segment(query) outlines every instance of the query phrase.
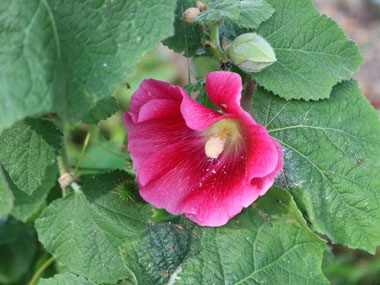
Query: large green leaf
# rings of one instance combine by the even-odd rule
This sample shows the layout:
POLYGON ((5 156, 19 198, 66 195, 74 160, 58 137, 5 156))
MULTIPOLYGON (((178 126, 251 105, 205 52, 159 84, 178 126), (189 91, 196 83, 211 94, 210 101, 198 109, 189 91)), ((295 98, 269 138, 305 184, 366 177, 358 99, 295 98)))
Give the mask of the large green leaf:
POLYGON ((24 225, 10 217, 7 219, 0 219, 0 284, 19 284, 16 283, 29 268, 32 262, 36 247, 35 246, 35 236, 34 232, 31 228, 24 225))
MULTIPOLYGON (((9 213, 12 210, 13 206, 13 200, 14 198, 12 192, 8 189, 8 185, 5 184, 4 178, 0 175, 0 218, 5 215, 9 213)), ((0 166, 1 168, 1 164, 0 166)))
POLYGON ((265 88, 286 99, 297 99, 316 100, 329 97, 333 86, 340 81, 348 79, 358 70, 363 60, 357 47, 354 42, 350 41, 336 23, 326 16, 321 16, 315 8, 312 0, 267 0, 276 11, 272 17, 258 28, 257 32, 270 42, 276 53, 277 62, 254 76, 257 82, 265 88))
POLYGON ((246 28, 256 29, 260 24, 271 17, 274 11, 274 10, 270 4, 263 0, 211 0, 209 2, 208 9, 200 14, 197 18, 194 19, 194 22, 202 24, 210 24, 223 22, 224 20, 228 20, 241 27, 246 28))
POLYGON ((321 265, 325 244, 310 231, 290 195, 285 191, 279 188, 274 188, 231 221, 225 226, 217 228, 199 227, 183 219, 181 223, 176 225, 168 223, 149 224, 145 232, 128 241, 123 249, 126 266, 134 272, 137 284, 271 284, 324 284, 328 283, 321 270, 321 265))
POLYGON ((11 212, 12 216, 23 222, 27 222, 29 218, 36 214, 41 208, 44 204, 47 196, 50 190, 55 184, 57 182, 58 170, 56 165, 47 168, 46 175, 41 184, 32 194, 28 194, 18 189, 16 185, 15 186, 9 178, 8 182, 9 186, 12 191, 14 198, 14 206, 11 212))
POLYGON ((361 94, 356 82, 348 81, 334 87, 330 100, 324 100, 319 102, 287 101, 265 91, 261 88, 256 92, 253 105, 259 122, 267 127, 271 135, 281 143, 284 149, 285 159, 284 173, 280 181, 281 185, 288 188, 296 198, 298 203, 306 209, 311 221, 313 229, 328 236, 334 242, 341 243, 350 247, 364 249, 374 254, 376 246, 380 245, 380 178, 379 174, 380 164, 380 124, 378 120, 378 114, 361 94))
POLYGON ((47 250, 55 256, 73 272, 89 278, 97 282, 114 283, 121 279, 129 278, 131 273, 123 264, 119 251, 120 247, 126 242, 145 229, 148 220, 152 213, 151 207, 145 204, 130 204, 123 202, 122 195, 116 191, 120 185, 128 185, 132 178, 124 172, 119 171, 94 176, 90 175, 81 177, 82 190, 70 194, 64 198, 54 201, 42 214, 36 222, 36 227, 40 240, 47 250))
POLYGON ((41 285, 92 285, 95 283, 91 281, 80 276, 75 275, 71 273, 66 273, 64 274, 58 274, 51 278, 45 279, 41 279, 38 284, 41 285))
POLYGON ((45 120, 28 118, 15 124, 0 135, 0 160, 12 180, 17 187, 28 194, 32 194, 41 184, 46 175, 47 169, 55 163, 59 151, 61 147, 62 134, 52 122, 45 120))
POLYGON ((2 13, 0 20, 0 63, 7 68, 0 68, 0 113, 2 117, 0 124, 0 131, 10 126, 16 121, 28 116, 57 112, 71 122, 82 118, 102 99, 111 95, 115 88, 122 83, 128 73, 132 72, 141 55, 155 47, 161 40, 173 33, 175 1, 171 0, 156 1, 152 0, 93 1, 15 0, 0 1, 0 9, 2 13))

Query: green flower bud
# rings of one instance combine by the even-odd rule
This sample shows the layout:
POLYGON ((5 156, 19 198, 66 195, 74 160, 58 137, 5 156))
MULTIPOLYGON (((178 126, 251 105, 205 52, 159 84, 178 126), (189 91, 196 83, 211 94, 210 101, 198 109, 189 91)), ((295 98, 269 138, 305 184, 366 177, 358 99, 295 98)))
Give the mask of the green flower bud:
POLYGON ((262 37, 254 33, 247 33, 239 36, 234 40, 229 48, 229 53, 233 63, 246 72, 258 72, 274 63, 277 60, 273 49, 269 43, 262 37))

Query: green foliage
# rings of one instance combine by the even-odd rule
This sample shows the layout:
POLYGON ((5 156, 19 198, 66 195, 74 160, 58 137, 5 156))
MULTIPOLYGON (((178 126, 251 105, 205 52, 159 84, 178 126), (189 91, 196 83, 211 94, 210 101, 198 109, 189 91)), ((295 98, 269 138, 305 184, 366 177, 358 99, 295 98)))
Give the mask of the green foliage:
POLYGON ((132 240, 128 241, 122 250, 126 266, 133 272, 135 279, 135 283, 140 284, 166 284, 184 260, 189 252, 191 241, 191 229, 187 229, 182 226, 169 223, 158 223, 156 224, 148 224, 145 231, 132 240))
POLYGON ((15 122, 27 116, 39 115, 50 112, 56 112, 69 121, 73 122, 83 118, 94 107, 98 101, 111 95, 114 90, 133 69, 142 54, 152 49, 163 39, 173 33, 175 1, 169 0, 158 1, 144 0, 138 2, 133 0, 113 1, 70 1, 34 0, 29 1, 15 0, 5 0, 0 3, 2 14, 0 21, 0 61, 8 68, 0 70, 0 112, 2 116, 0 131, 9 127, 15 122))
POLYGON ((270 4, 263 0, 211 0, 209 2, 208 9, 200 14, 197 18, 193 19, 195 23, 204 24, 208 24, 219 23, 225 20, 228 20, 241 27, 246 28, 255 29, 263 22, 270 18, 274 12, 274 10, 270 4))
POLYGON ((83 117, 82 121, 83 123, 92 124, 97 124, 100 120, 104 120, 116 113, 119 109, 119 107, 115 98, 113 97, 107 97, 102 99, 97 102, 93 109, 92 109, 83 117))
POLYGON ((137 235, 145 229, 147 221, 152 214, 151 207, 146 204, 135 204, 125 203, 114 189, 121 183, 133 179, 123 171, 116 171, 106 174, 81 176, 82 191, 74 192, 62 199, 58 199, 49 205, 36 222, 39 239, 48 251, 52 253, 61 262, 67 266, 70 271, 91 279, 97 282, 114 283, 122 279, 128 278, 131 274, 128 269, 124 266, 118 249, 130 239, 137 235))
POLYGON ((55 165, 48 168, 44 179, 39 187, 30 195, 18 189, 9 178, 7 181, 12 192, 14 197, 14 206, 10 214, 21 221, 26 222, 33 216, 38 212, 45 203, 47 195, 56 182, 58 175, 57 166, 55 165))
POLYGON ((157 224, 148 224, 146 230, 127 242, 123 250, 125 263, 134 274, 137 284, 205 284, 327 284, 320 267, 325 244, 310 231, 289 194, 280 188, 273 188, 268 194, 261 198, 224 227, 218 228, 199 227, 183 218, 180 224, 161 223, 157 224))
POLYGON ((95 283, 90 280, 84 278, 80 276, 75 275, 71 273, 66 273, 64 274, 58 274, 53 277, 54 278, 45 279, 41 279, 38 284, 41 285, 92 285, 95 283))
MULTIPOLYGON (((13 202, 14 198, 12 193, 8 188, 8 186, 5 181, 4 179, 5 178, 0 175, 0 218, 5 215, 7 214, 12 210, 13 206, 13 202)), ((1 164, 0 166, 1 168, 1 164)))
POLYGON ((11 218, 0 219, 0 284, 15 284, 29 268, 36 250, 35 243, 34 231, 30 228, 11 218))
MULTIPOLYGON (((360 67, 362 58, 356 45, 347 38, 335 22, 317 12, 311 0, 203 0, 207 7, 191 24, 182 21, 185 10, 196 5, 196 0, 106 0, 102 1, 4 0, 0 3, 0 63, 6 68, 0 68, 0 284, 24 284, 53 255, 58 261, 37 278, 54 276, 39 280, 40 284, 328 284, 320 268, 326 244, 313 230, 338 243, 374 253, 380 242, 380 176, 380 126, 377 114, 363 97, 354 81, 347 81, 360 67), (258 84, 253 106, 257 119, 283 147, 286 165, 276 183, 287 190, 275 187, 224 226, 216 228, 202 227, 144 203, 139 193, 126 142, 121 110, 128 109, 131 96, 143 79, 152 78, 168 81, 183 80, 167 62, 151 54, 134 69, 141 56, 163 41, 171 49, 193 58, 190 70, 197 81, 186 86, 187 92, 203 105, 217 109, 206 94, 205 77, 211 71, 230 68, 229 55, 245 81, 250 70, 260 71, 252 75, 258 84), (264 60, 248 45, 234 54, 229 44, 244 32, 262 36, 269 43, 264 49, 276 52, 264 60), (57 180, 57 157, 60 153, 60 172, 75 171, 76 181, 61 192, 57 180), (248 60, 262 64, 259 69, 244 65, 248 60), (73 123, 96 124, 114 114, 111 118, 91 128, 73 123), (58 118, 62 133, 53 122, 40 117, 58 118), (19 221, 27 222, 37 229, 39 244, 33 229, 19 221), (88 143, 83 149, 83 141, 89 131, 88 143), (267 67, 276 57, 278 61, 267 67)), ((361 269, 354 267, 347 280, 364 281, 361 269)), ((373 273, 380 266, 374 262, 373 273)))
POLYGON ((130 156, 128 152, 124 150, 120 150, 115 142, 109 141, 103 141, 99 141, 90 145, 86 153, 81 162, 81 169, 86 170, 86 169, 99 172, 100 171, 116 169, 125 170, 129 159, 130 162, 130 156))
POLYGON ((46 175, 46 170, 55 163, 58 153, 61 148, 62 134, 52 122, 45 120, 28 118, 15 124, 0 135, 0 160, 15 185, 20 190, 30 195, 40 187, 46 175))
POLYGON ((203 34, 202 30, 200 26, 184 22, 182 19, 183 14, 188 8, 193 6, 193 2, 190 0, 177 0, 177 8, 175 14, 175 20, 174 27, 175 31, 173 36, 166 39, 162 42, 166 45, 171 49, 178 53, 182 53, 183 52, 185 56, 189 57, 193 56, 197 54, 201 54, 205 53, 204 49, 202 45, 203 34))
POLYGON ((315 8, 312 0, 301 1, 297 0, 267 0, 277 10, 272 17, 258 28, 257 33, 263 36, 272 46, 275 50, 277 62, 261 72, 253 75, 256 80, 260 85, 286 99, 295 99, 316 100, 329 97, 333 86, 340 81, 349 79, 359 68, 363 60, 355 43, 349 40, 345 34, 334 21, 325 16, 321 16, 315 8))
POLYGON ((348 81, 334 87, 330 100, 326 100, 318 102, 288 101, 279 98, 261 88, 255 95, 253 106, 259 122, 267 127, 271 135, 281 143, 284 149, 285 163, 283 176, 280 180, 281 185, 289 189, 296 198, 306 209, 312 224, 313 229, 328 236, 334 242, 344 244, 350 247, 363 249, 373 253, 380 242, 380 215, 379 200, 380 178, 378 174, 380 167, 380 126, 377 113, 363 97, 355 81, 348 81))

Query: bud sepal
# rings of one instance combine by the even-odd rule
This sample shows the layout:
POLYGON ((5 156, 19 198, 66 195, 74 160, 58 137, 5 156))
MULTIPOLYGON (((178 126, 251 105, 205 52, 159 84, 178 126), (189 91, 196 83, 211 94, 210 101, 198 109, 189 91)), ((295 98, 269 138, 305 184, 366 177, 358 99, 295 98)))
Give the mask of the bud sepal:
POLYGON ((258 72, 269 66, 277 61, 275 53, 271 45, 261 36, 255 33, 247 33, 239 36, 234 40, 228 49, 231 58, 234 64, 238 66, 241 69, 246 72, 258 72))

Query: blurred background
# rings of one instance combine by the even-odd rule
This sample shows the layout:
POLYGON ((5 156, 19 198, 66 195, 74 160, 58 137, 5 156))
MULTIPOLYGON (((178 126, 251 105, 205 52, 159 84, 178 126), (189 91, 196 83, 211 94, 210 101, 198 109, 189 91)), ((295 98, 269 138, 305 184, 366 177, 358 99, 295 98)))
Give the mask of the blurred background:
MULTIPOLYGON (((355 78, 359 80, 360 86, 364 94, 370 101, 374 107, 380 110, 380 0, 314 0, 319 11, 337 21, 342 28, 359 46, 365 59, 365 63, 355 78)), ((127 169, 133 172, 131 162, 126 149, 126 132, 122 122, 122 111, 121 111, 94 127, 79 123, 73 126, 66 126, 68 135, 66 139, 69 150, 69 159, 75 175, 97 172, 112 169, 127 169)), ((129 76, 124 84, 117 89, 114 94, 122 110, 126 110, 128 107, 131 96, 143 79, 150 78, 167 81, 183 86, 188 83, 188 60, 181 55, 172 52, 164 46, 159 46, 156 50, 145 55, 138 65, 134 73, 129 76)), ((361 251, 348 249, 341 246, 329 244, 328 250, 325 255, 323 262, 323 270, 332 284, 380 284, 380 248, 375 256, 373 256, 361 251)), ((26 280, 30 280, 31 276, 50 256, 36 240, 37 250, 29 255, 34 257, 28 260, 20 256, 25 262, 24 269, 13 273, 12 278, 4 284, 26 284, 26 280)), ((62 272, 66 269, 60 264, 54 263, 44 272, 44 277, 48 277, 58 271, 62 272)), ((30 234, 35 236, 34 230, 29 226, 30 234)), ((7 260, 11 269, 13 260, 7 260)), ((0 235, 0 254, 2 251, 1 242, 2 238, 0 235)), ((50 194, 49 199, 55 199, 54 194, 50 194)), ((52 191, 52 193, 59 193, 59 191, 52 191)), ((32 225, 32 219, 28 225, 32 225)), ((0 285, 4 282, 0 279, 0 285)))
POLYGON ((348 35, 352 39, 358 44, 365 59, 365 61, 361 69, 354 78, 359 80, 360 86, 364 94, 371 102, 375 108, 380 109, 380 0, 313 0, 321 14, 325 14, 335 20, 348 35))

